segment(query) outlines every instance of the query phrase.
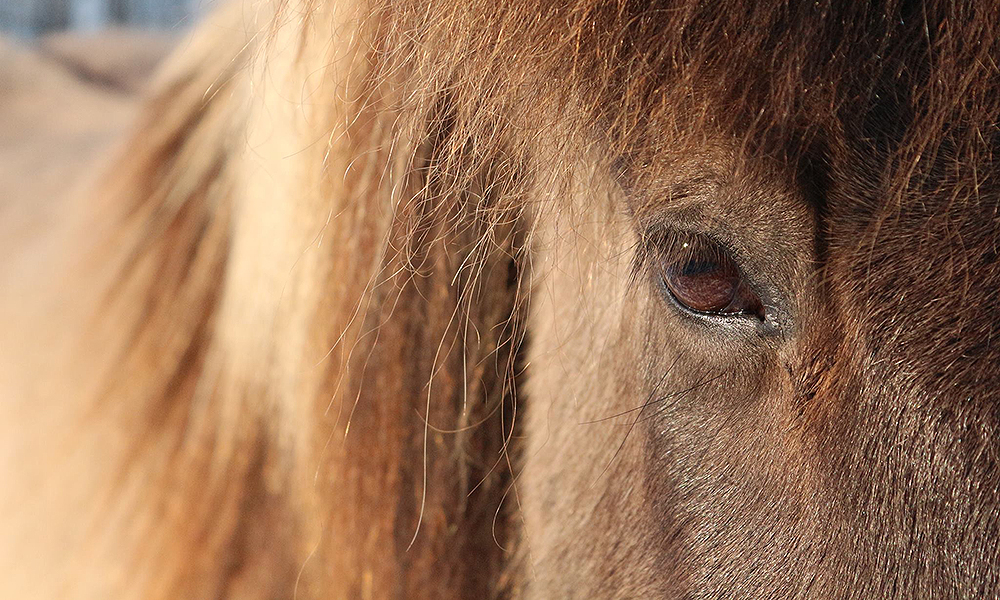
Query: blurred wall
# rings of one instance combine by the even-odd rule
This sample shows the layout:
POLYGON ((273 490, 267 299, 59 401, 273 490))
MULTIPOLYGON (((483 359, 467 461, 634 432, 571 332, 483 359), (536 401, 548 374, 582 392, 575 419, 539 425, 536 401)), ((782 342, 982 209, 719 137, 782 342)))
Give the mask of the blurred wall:
POLYGON ((185 28, 195 16, 203 12, 209 0, 0 0, 0 32, 26 37, 31 37, 54 31, 69 29, 87 31, 102 29, 111 26, 127 26, 164 29, 185 28))

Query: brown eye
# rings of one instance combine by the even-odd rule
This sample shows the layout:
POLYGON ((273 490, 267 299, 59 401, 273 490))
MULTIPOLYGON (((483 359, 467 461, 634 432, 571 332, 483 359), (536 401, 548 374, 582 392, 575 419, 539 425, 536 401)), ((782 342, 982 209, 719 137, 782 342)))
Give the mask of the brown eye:
POLYGON ((689 235, 680 237, 671 243, 661 262, 662 278, 667 289, 678 303, 694 312, 721 315, 737 315, 744 314, 755 315, 763 319, 763 308, 762 303, 746 282, 741 271, 729 253, 717 244, 702 236, 689 235))

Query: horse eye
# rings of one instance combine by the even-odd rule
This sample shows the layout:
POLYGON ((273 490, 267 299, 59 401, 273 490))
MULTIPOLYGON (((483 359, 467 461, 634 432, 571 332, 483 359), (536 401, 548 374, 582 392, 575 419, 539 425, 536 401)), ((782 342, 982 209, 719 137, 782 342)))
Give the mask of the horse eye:
POLYGON ((763 320, 764 316, 762 303, 750 287, 732 256, 724 249, 704 236, 686 235, 673 241, 660 261, 661 277, 666 288, 680 305, 696 313, 727 316, 744 315, 753 315, 763 320))

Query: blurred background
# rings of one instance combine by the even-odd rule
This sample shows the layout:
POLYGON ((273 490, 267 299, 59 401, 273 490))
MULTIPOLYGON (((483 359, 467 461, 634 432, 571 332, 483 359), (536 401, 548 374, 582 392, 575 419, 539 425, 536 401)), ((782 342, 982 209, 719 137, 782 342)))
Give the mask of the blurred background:
MULTIPOLYGON (((217 0, 0 0, 0 283, 20 255, 28 266, 45 253, 39 246, 46 237, 56 237, 65 207, 100 175, 135 120, 158 67, 171 52, 183 51, 188 34, 199 17, 214 9, 217 0)), ((0 293, 0 315, 4 303, 0 293)))
POLYGON ((27 38, 64 30, 83 32, 122 27, 169 30, 186 27, 194 17, 203 11, 206 0, 1 0, 0 5, 0 32, 27 38))

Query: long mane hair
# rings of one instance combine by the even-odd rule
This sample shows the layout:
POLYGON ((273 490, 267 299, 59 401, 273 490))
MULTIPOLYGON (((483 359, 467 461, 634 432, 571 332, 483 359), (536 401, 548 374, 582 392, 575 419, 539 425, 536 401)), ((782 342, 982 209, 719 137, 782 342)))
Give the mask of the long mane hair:
POLYGON ((387 6, 355 8, 360 14, 339 14, 320 4, 255 16, 251 25, 235 6, 215 17, 225 33, 206 26, 162 75, 131 139, 95 194, 95 253, 87 260, 108 282, 87 342, 102 355, 86 427, 109 420, 128 437, 116 452, 101 499, 116 519, 96 508, 92 532, 110 543, 96 553, 121 565, 121 584, 147 597, 213 597, 238 588, 241 597, 320 596, 382 597, 407 589, 428 597, 493 596, 504 592, 503 557, 513 549, 507 517, 512 505, 515 400, 523 337, 524 206, 519 200, 518 149, 494 139, 504 134, 485 97, 458 99, 469 91, 448 86, 441 57, 405 56, 400 17, 387 6))

